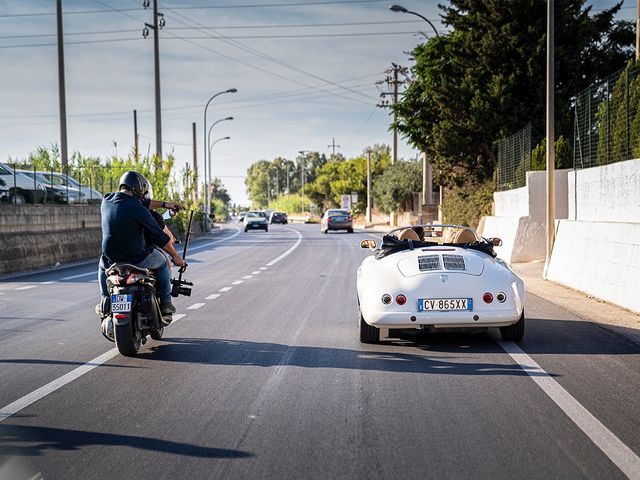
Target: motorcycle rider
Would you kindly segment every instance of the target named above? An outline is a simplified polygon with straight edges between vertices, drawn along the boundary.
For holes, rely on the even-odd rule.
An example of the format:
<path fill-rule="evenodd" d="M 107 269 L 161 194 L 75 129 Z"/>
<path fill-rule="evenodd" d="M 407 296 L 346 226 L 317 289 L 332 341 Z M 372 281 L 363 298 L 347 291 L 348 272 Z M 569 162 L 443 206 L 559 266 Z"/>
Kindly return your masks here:
<path fill-rule="evenodd" d="M 187 265 L 175 249 L 170 237 L 160 228 L 150 212 L 149 207 L 155 205 L 168 207 L 167 202 L 147 201 L 150 185 L 147 179 L 136 171 L 127 171 L 121 177 L 119 183 L 119 192 L 106 194 L 101 203 L 102 229 L 102 255 L 100 259 L 98 275 L 102 302 L 95 308 L 103 316 L 108 314 L 108 291 L 106 283 L 106 271 L 113 263 L 127 263 L 154 270 L 157 283 L 157 290 L 160 303 L 160 309 L 163 316 L 169 316 L 176 311 L 171 301 L 170 269 L 164 255 L 145 240 L 145 236 L 171 256 L 175 265 L 181 267 Z M 171 204 L 174 209 L 177 205 Z"/>

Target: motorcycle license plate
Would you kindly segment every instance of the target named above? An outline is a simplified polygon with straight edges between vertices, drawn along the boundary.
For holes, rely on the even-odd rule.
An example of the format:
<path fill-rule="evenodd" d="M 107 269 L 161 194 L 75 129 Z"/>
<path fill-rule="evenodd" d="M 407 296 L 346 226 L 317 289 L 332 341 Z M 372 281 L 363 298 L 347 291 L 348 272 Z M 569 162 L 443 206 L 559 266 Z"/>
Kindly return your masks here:
<path fill-rule="evenodd" d="M 132 294 L 115 294 L 111 296 L 111 309 L 113 313 L 129 312 L 131 310 Z"/>

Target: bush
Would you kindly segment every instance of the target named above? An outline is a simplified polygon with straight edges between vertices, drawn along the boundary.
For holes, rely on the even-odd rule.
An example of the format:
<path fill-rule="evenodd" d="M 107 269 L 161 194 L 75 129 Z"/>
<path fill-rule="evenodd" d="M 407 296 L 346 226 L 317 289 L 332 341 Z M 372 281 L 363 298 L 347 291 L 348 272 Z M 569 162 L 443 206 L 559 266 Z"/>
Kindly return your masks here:
<path fill-rule="evenodd" d="M 495 182 L 491 180 L 484 183 L 480 183 L 470 182 L 462 186 L 446 189 L 443 202 L 443 207 L 444 223 L 458 224 L 477 228 L 479 221 L 482 216 L 490 215 L 493 199 L 493 193 L 495 190 Z"/>

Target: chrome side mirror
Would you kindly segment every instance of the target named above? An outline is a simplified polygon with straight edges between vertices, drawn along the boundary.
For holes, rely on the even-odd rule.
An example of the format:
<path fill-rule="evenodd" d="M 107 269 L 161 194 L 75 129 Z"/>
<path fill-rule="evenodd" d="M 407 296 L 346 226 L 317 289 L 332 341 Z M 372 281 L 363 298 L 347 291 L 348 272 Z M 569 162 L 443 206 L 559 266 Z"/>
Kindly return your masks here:
<path fill-rule="evenodd" d="M 361 248 L 367 248 L 373 250 L 376 248 L 376 241 L 374 240 L 368 239 L 364 239 L 366 240 L 362 240 L 360 244 Z"/>
<path fill-rule="evenodd" d="M 490 238 L 490 239 L 492 243 L 493 247 L 499 247 L 503 245 L 503 243 L 501 239 L 497 237 L 492 237 L 494 238 Z"/>

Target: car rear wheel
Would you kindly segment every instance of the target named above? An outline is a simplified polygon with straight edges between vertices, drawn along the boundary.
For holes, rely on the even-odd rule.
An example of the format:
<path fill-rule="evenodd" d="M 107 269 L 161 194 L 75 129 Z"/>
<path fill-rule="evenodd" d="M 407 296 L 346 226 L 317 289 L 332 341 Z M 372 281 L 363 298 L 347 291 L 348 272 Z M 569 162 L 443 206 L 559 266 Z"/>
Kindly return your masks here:
<path fill-rule="evenodd" d="M 374 344 L 379 343 L 380 339 L 380 332 L 378 328 L 368 325 L 365 321 L 359 308 L 358 309 L 360 326 L 360 342 L 363 343 Z"/>
<path fill-rule="evenodd" d="M 525 325 L 525 321 L 524 310 L 521 316 L 517 322 L 512 325 L 505 327 L 500 327 L 501 336 L 502 340 L 507 341 L 521 341 L 524 335 Z"/>
<path fill-rule="evenodd" d="M 352 228 L 348 228 L 350 229 L 347 229 L 347 233 L 353 233 L 353 229 Z"/>

